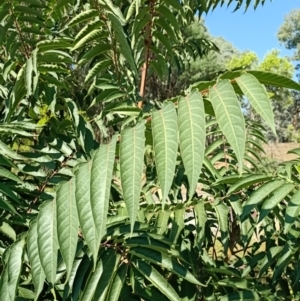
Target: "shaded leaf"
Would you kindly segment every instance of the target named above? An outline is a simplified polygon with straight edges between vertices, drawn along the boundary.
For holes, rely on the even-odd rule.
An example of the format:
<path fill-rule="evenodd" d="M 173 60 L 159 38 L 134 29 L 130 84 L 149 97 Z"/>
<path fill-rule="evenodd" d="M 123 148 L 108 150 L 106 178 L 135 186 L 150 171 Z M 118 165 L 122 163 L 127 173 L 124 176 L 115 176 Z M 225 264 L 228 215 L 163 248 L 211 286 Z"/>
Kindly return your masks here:
<path fill-rule="evenodd" d="M 23 249 L 25 245 L 25 241 L 23 239 L 17 241 L 13 244 L 7 250 L 5 254 L 4 265 L 4 269 L 3 269 L 0 281 L 0 300 L 11 301 L 15 300 L 17 288 L 22 267 L 23 259 Z"/>
<path fill-rule="evenodd" d="M 121 23 L 119 18 L 118 18 L 113 14 L 111 13 L 107 13 L 108 17 L 112 23 L 112 26 L 115 31 L 115 37 L 119 44 L 119 46 L 122 50 L 122 55 L 123 55 L 130 66 L 135 75 L 138 76 L 138 73 L 136 65 L 130 48 L 126 37 Z"/>
<path fill-rule="evenodd" d="M 113 280 L 121 258 L 121 255 L 114 252 L 115 251 L 111 249 L 104 252 L 100 259 L 103 263 L 103 272 L 99 281 L 97 285 L 96 290 L 94 295 L 94 299 L 100 301 L 104 301 L 106 297 L 109 290 L 110 284 Z"/>
<path fill-rule="evenodd" d="M 168 282 L 163 275 L 162 275 L 153 267 L 149 264 L 145 262 L 140 260 L 137 260 L 131 263 L 134 265 L 134 266 L 143 276 L 147 278 L 150 283 L 152 283 L 152 284 L 172 301 L 181 300 L 180 298 L 174 289 Z"/>
<path fill-rule="evenodd" d="M 284 184 L 285 183 L 281 180 L 274 180 L 263 185 L 253 192 L 249 199 L 243 204 L 243 213 L 241 219 L 242 219 L 248 214 L 249 214 L 252 209 L 256 206 L 263 201 L 263 199 L 273 192 L 275 190 Z"/>
<path fill-rule="evenodd" d="M 182 277 L 188 281 L 194 284 L 203 286 L 202 285 L 193 275 L 190 271 L 189 271 L 183 266 L 169 256 L 154 250 L 149 249 L 140 247 L 135 247 L 137 248 L 131 248 L 128 252 L 140 258 L 147 260 L 155 264 L 157 264 L 176 274 L 180 277 Z"/>
<path fill-rule="evenodd" d="M 196 219 L 196 226 L 197 232 L 196 230 L 197 236 L 196 234 L 196 239 L 198 246 L 199 249 L 201 249 L 201 246 L 203 241 L 205 237 L 205 227 L 207 219 L 207 215 L 205 209 L 205 205 L 204 201 L 202 201 L 200 202 L 194 206 L 194 211 Z"/>
<path fill-rule="evenodd" d="M 118 301 L 119 299 L 120 294 L 124 284 L 128 267 L 128 265 L 124 263 L 118 268 L 110 288 L 110 290 L 108 298 L 109 301 Z"/>
<path fill-rule="evenodd" d="M 292 197 L 290 201 L 289 201 L 285 212 L 285 216 L 284 233 L 286 234 L 290 228 L 296 220 L 298 218 L 300 210 L 300 191 L 297 191 Z"/>

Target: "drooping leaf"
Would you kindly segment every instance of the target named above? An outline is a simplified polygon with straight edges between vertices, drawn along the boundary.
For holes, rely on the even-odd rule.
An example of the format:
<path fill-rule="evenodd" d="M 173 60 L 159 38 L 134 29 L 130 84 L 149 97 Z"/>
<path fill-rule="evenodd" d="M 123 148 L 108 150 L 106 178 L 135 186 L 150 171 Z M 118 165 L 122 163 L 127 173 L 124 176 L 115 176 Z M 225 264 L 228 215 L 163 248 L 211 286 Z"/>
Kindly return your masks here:
<path fill-rule="evenodd" d="M 218 222 L 219 230 L 221 234 L 221 240 L 225 250 L 224 252 L 226 253 L 227 252 L 228 242 L 228 216 L 229 210 L 227 206 L 223 203 L 221 201 L 214 205 L 215 212 L 216 211 Z"/>
<path fill-rule="evenodd" d="M 91 273 L 88 281 L 84 291 L 81 298 L 82 301 L 89 301 L 93 300 L 94 294 L 97 287 L 98 282 L 103 272 L 103 264 L 102 260 L 99 260 L 94 271 Z"/>
<path fill-rule="evenodd" d="M 106 297 L 109 290 L 110 284 L 114 278 L 114 276 L 118 267 L 121 257 L 121 255 L 116 253 L 111 249 L 104 252 L 100 259 L 103 263 L 103 272 L 99 281 L 97 285 L 96 290 L 94 296 L 95 300 L 102 301 L 104 301 Z"/>
<path fill-rule="evenodd" d="M 275 190 L 284 184 L 285 183 L 281 180 L 276 180 L 269 182 L 262 186 L 257 189 L 243 205 L 243 213 L 241 219 L 242 219 L 257 205 L 263 201 L 263 199 L 273 192 Z"/>
<path fill-rule="evenodd" d="M 168 210 L 164 212 L 159 212 L 156 222 L 157 234 L 159 234 L 161 235 L 165 233 L 168 227 L 170 214 L 171 214 L 171 211 L 168 211 Z"/>
<path fill-rule="evenodd" d="M 114 136 L 109 144 L 104 144 L 96 151 L 92 161 L 81 165 L 76 173 L 76 201 L 79 220 L 82 232 L 94 258 L 94 264 L 96 264 L 98 251 L 101 239 L 105 235 L 107 213 L 108 211 L 108 201 L 112 176 L 112 172 L 114 159 L 117 136 Z"/>
<path fill-rule="evenodd" d="M 108 295 L 108 300 L 113 301 L 118 301 L 120 296 L 121 291 L 123 287 L 125 280 L 128 267 L 128 264 L 124 263 L 118 268 L 110 288 L 109 297 Z"/>
<path fill-rule="evenodd" d="M 7 169 L 4 168 L 0 166 L 0 177 L 3 177 L 9 179 L 18 183 L 23 184 L 23 181 L 17 176 L 13 173 Z"/>
<path fill-rule="evenodd" d="M 163 253 L 158 252 L 158 251 L 140 247 L 134 247 L 136 248 L 131 248 L 129 252 L 139 258 L 147 260 L 155 264 L 157 264 L 164 268 L 165 268 L 173 273 L 177 274 L 180 277 L 182 277 L 188 281 L 194 284 L 202 286 L 204 284 L 202 284 L 196 279 L 192 273 L 179 263 L 169 256 Z"/>
<path fill-rule="evenodd" d="M 66 39 L 57 39 L 53 40 L 44 40 L 37 43 L 37 46 L 38 50 L 40 53 L 48 50 L 59 49 L 69 47 L 71 46 L 71 41 Z"/>
<path fill-rule="evenodd" d="M 29 260 L 31 264 L 31 270 L 32 278 L 35 290 L 35 300 L 38 300 L 39 295 L 42 291 L 45 279 L 45 274 L 41 265 L 41 263 L 38 250 L 38 244 L 37 237 L 38 239 L 37 226 L 37 222 L 35 219 L 30 225 L 27 242 L 27 247 Z"/>
<path fill-rule="evenodd" d="M 83 241 L 79 241 L 76 252 L 75 257 L 70 274 L 68 282 L 64 287 L 64 294 L 63 296 L 65 300 L 71 293 L 74 289 L 73 288 L 76 276 L 79 269 L 80 264 L 82 263 L 83 259 L 86 254 L 87 248 L 84 246 Z M 84 275 L 84 273 L 81 269 L 81 271 Z"/>
<path fill-rule="evenodd" d="M 184 228 L 185 224 L 184 222 L 185 214 L 185 208 L 179 208 L 181 209 L 176 209 L 174 213 L 174 217 L 172 219 L 172 224 L 171 231 L 169 235 L 169 238 L 172 243 L 175 244 L 177 243 L 177 240 L 181 232 Z"/>
<path fill-rule="evenodd" d="M 25 78 L 24 76 L 26 87 L 27 93 L 27 97 L 31 95 L 32 93 L 32 82 L 33 64 L 32 57 L 31 57 L 27 60 L 25 68 Z"/>
<path fill-rule="evenodd" d="M 120 162 L 121 180 L 124 199 L 129 214 L 131 225 L 131 231 L 132 233 L 138 210 L 140 195 L 142 174 L 143 170 L 144 160 L 145 134 L 145 126 L 143 121 L 134 126 L 135 127 L 125 129 L 121 134 L 120 153 Z"/>
<path fill-rule="evenodd" d="M 102 43 L 104 44 L 99 44 L 91 48 L 91 49 L 84 53 L 84 54 L 80 59 L 78 62 L 78 65 L 81 65 L 89 60 L 91 60 L 96 56 L 97 56 L 102 53 L 111 49 L 111 46 L 108 44 L 106 44 Z"/>
<path fill-rule="evenodd" d="M 170 102 L 164 102 L 161 110 L 154 111 L 152 114 L 152 122 L 153 142 L 154 146 L 156 167 L 159 181 L 162 191 L 162 206 L 163 208 L 171 186 L 175 169 L 178 145 L 177 144 L 177 118 L 174 104 Z"/>
<path fill-rule="evenodd" d="M 79 297 L 82 290 L 84 286 L 85 281 L 88 277 L 91 272 L 92 260 L 90 256 L 91 253 L 88 250 L 88 254 L 85 254 L 82 259 L 79 265 L 78 270 L 81 272 L 76 274 L 73 281 L 72 292 L 71 296 L 72 300 L 80 301 Z"/>
<path fill-rule="evenodd" d="M 15 300 L 17 288 L 22 267 L 23 259 L 23 249 L 25 245 L 24 239 L 21 239 L 12 244 L 5 254 L 6 256 L 4 264 L 4 269 L 3 269 L 0 281 L 0 300 L 14 301 Z"/>
<path fill-rule="evenodd" d="M 244 93 L 257 113 L 263 118 L 270 127 L 275 135 L 276 133 L 275 124 L 273 110 L 266 90 L 252 74 L 244 73 L 240 76 L 236 80 L 241 89 Z"/>
<path fill-rule="evenodd" d="M 137 260 L 133 262 L 132 263 L 137 270 L 145 277 L 159 290 L 171 300 L 173 301 L 177 301 L 181 300 L 180 298 L 174 289 L 168 282 L 163 275 L 160 274 L 154 267 L 149 264 L 145 262 L 140 260 Z"/>
<path fill-rule="evenodd" d="M 280 256 L 278 257 L 274 271 L 273 278 L 273 283 L 276 282 L 276 281 L 281 274 L 282 271 L 289 265 L 291 258 L 295 253 L 297 249 L 289 245 L 289 243 L 286 243 L 281 252 Z"/>
<path fill-rule="evenodd" d="M 100 148 L 95 152 L 92 163 L 90 188 L 91 194 L 91 207 L 97 233 L 97 239 L 96 243 L 99 247 L 101 240 L 105 234 L 106 230 L 107 212 L 108 214 L 109 202 L 110 190 L 113 172 L 113 168 L 115 156 L 115 152 L 116 144 L 118 136 L 114 135 L 111 140 L 109 144 L 102 144 Z"/>
<path fill-rule="evenodd" d="M 300 91 L 300 84 L 299 84 L 293 80 L 285 76 L 271 72 L 254 70 L 250 70 L 246 72 L 256 77 L 259 82 L 265 85 L 268 85 L 281 87 Z"/>
<path fill-rule="evenodd" d="M 200 202 L 194 206 L 194 210 L 196 219 L 196 227 L 197 231 L 196 232 L 197 234 L 196 239 L 199 250 L 200 249 L 205 236 L 205 227 L 207 219 L 207 215 L 205 209 L 205 205 L 204 201 L 202 201 Z"/>
<path fill-rule="evenodd" d="M 279 256 L 280 252 L 283 248 L 282 246 L 274 246 L 276 247 L 272 247 L 268 250 L 267 251 L 263 260 L 260 265 L 259 276 L 260 277 L 266 272 L 271 265 L 276 259 Z"/>
<path fill-rule="evenodd" d="M 283 200 L 294 188 L 295 187 L 294 184 L 290 183 L 285 183 L 285 184 L 281 186 L 272 192 L 271 196 L 265 200 L 262 206 L 260 211 L 259 222 L 275 207 L 277 206 L 279 202 Z"/>
<path fill-rule="evenodd" d="M 244 150 L 245 152 L 246 133 L 245 122 L 236 94 L 233 89 L 232 86 L 228 80 L 223 80 L 218 82 L 215 86 L 211 88 L 210 93 L 210 99 L 214 108 L 215 113 L 220 127 L 232 148 L 237 158 L 239 165 L 239 172 L 241 173 L 243 168 Z"/>
<path fill-rule="evenodd" d="M 154 234 L 145 234 L 134 237 L 133 237 L 126 239 L 126 245 L 130 247 L 135 247 L 139 246 L 140 247 L 152 249 L 175 257 L 180 258 L 180 253 L 175 249 L 170 246 L 174 243 L 172 239 L 167 239 L 167 238 L 163 236 L 157 235 L 158 237 L 157 236 L 156 238 Z"/>
<path fill-rule="evenodd" d="M 287 206 L 285 213 L 285 216 L 284 233 L 287 234 L 290 228 L 296 220 L 298 218 L 300 210 L 300 191 L 297 191 L 292 197 Z"/>
<path fill-rule="evenodd" d="M 119 18 L 117 18 L 114 14 L 110 13 L 106 14 L 112 23 L 112 26 L 115 31 L 115 37 L 118 42 L 121 49 L 122 49 L 122 53 L 135 75 L 138 76 L 138 73 L 136 65 L 130 48 L 125 34 L 121 23 Z"/>
<path fill-rule="evenodd" d="M 263 182 L 269 181 L 274 177 L 272 176 L 262 175 L 258 175 L 252 174 L 254 175 L 250 175 L 245 178 L 242 178 L 242 179 L 238 181 L 230 187 L 227 193 L 228 195 L 235 192 L 240 190 L 246 187 L 250 187 L 251 185 Z"/>
<path fill-rule="evenodd" d="M 66 265 L 67 272 L 65 281 L 67 282 L 69 278 L 75 256 L 78 238 L 79 221 L 77 212 L 75 194 L 75 181 L 73 177 L 70 181 L 60 185 L 56 195 L 57 223 L 57 228 L 59 247 L 63 258 Z"/>
<path fill-rule="evenodd" d="M 37 237 L 38 249 L 40 261 L 47 280 L 53 285 L 55 281 L 57 268 L 57 252 L 58 248 L 57 231 L 56 203 L 56 199 L 52 201 L 45 201 L 40 207 L 40 211 L 37 220 L 37 229 L 38 233 Z"/>
<path fill-rule="evenodd" d="M 187 177 L 188 177 L 190 190 L 189 196 L 190 200 L 193 196 L 198 180 L 201 170 L 204 157 L 205 143 L 206 136 L 205 131 L 205 115 L 203 101 L 201 94 L 197 91 L 192 91 L 188 96 L 180 98 L 178 105 L 179 142 L 181 154 Z"/>

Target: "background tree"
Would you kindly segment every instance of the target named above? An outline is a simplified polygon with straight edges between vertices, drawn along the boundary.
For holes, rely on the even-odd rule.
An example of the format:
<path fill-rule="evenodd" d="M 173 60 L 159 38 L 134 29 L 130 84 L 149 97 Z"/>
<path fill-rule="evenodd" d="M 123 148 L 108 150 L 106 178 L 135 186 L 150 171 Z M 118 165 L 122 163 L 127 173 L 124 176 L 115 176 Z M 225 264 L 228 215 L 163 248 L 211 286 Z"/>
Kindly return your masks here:
<path fill-rule="evenodd" d="M 273 142 L 282 142 L 295 141 L 297 138 L 297 131 L 299 127 L 298 118 L 297 100 L 294 97 L 296 93 L 290 90 L 277 87 L 272 87 L 267 85 L 266 87 L 272 103 L 276 127 L 277 137 L 273 134 L 271 130 L 267 128 L 266 136 L 268 141 Z M 286 58 L 280 57 L 280 52 L 277 50 L 273 50 L 265 55 L 264 59 L 260 62 L 258 56 L 253 52 L 247 51 L 231 59 L 231 60 L 227 65 L 228 69 L 232 70 L 238 68 L 243 68 L 252 70 L 255 69 L 268 72 L 275 72 L 291 79 L 294 74 L 294 67 L 290 61 Z M 261 119 L 249 105 L 248 100 L 242 99 L 245 114 L 252 120 L 259 122 L 263 122 Z"/>
<path fill-rule="evenodd" d="M 299 74 L 300 66 L 300 21 L 299 23 L 300 17 L 300 9 L 296 9 L 291 11 L 288 15 L 286 15 L 283 23 L 278 31 L 277 36 L 280 42 L 284 44 L 287 49 L 294 50 L 294 54 L 290 59 L 296 63 L 296 70 L 298 70 L 297 77 L 300 82 L 300 72 Z M 299 124 L 300 104 L 299 102 L 300 96 L 299 92 L 293 92 L 294 104 L 290 111 L 292 112 L 293 117 L 293 121 L 290 126 L 290 130 L 292 136 L 293 135 L 295 140 L 299 141 Z"/>
<path fill-rule="evenodd" d="M 300 66 L 299 62 L 300 60 L 300 21 L 299 23 L 300 17 L 300 9 L 296 9 L 291 11 L 288 15 L 286 15 L 283 23 L 278 31 L 277 36 L 280 42 L 284 44 L 284 46 L 288 49 L 294 50 L 294 54 L 291 58 L 292 60 L 297 62 L 296 69 L 299 70 Z"/>

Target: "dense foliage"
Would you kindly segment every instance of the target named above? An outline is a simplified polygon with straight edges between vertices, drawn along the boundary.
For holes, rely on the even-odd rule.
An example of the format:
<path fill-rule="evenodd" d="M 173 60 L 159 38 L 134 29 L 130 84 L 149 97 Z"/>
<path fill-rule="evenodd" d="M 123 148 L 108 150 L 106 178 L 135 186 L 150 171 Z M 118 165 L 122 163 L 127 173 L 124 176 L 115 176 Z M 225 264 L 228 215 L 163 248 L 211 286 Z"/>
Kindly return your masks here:
<path fill-rule="evenodd" d="M 299 160 L 288 162 L 275 171 L 266 169 L 261 163 L 261 143 L 265 141 L 261 124 L 246 120 L 241 109 L 240 99 L 246 97 L 255 111 L 275 133 L 275 126 L 271 103 L 264 85 L 300 90 L 300 85 L 285 76 L 258 70 L 237 70 L 223 73 L 214 79 L 195 83 L 186 89 L 186 93 L 170 99 L 153 100 L 146 81 L 154 72 L 162 81 L 167 81 L 171 65 L 175 63 L 179 71 L 189 59 L 216 50 L 216 46 L 207 39 L 184 39 L 183 27 L 193 22 L 195 13 L 206 12 L 224 3 L 250 6 L 254 2 L 255 7 L 266 1 L 193 1 L 110 1 L 35 0 L 17 1 L 0 1 L 1 36 L 0 117 L 0 251 L 1 259 L 0 300 L 287 300 L 299 300 L 299 191 L 300 179 Z"/>

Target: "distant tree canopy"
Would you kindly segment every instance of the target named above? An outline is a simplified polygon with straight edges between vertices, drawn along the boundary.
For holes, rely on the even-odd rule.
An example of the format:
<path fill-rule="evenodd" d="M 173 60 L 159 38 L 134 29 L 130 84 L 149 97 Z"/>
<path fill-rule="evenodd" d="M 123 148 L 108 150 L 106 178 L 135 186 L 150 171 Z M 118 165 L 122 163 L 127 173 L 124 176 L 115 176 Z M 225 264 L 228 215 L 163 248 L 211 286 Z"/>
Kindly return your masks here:
<path fill-rule="evenodd" d="M 290 59 L 296 63 L 296 70 L 298 79 L 300 82 L 300 9 L 294 9 L 287 15 L 286 15 L 283 23 L 278 31 L 277 36 L 280 42 L 284 44 L 287 49 L 294 50 L 294 52 Z M 293 105 L 291 105 L 290 110 L 293 119 L 292 124 L 289 125 L 289 134 L 295 142 L 300 140 L 298 120 L 300 111 L 300 96 L 299 92 L 294 91 L 290 93 L 292 93 L 293 101 Z"/>
<path fill-rule="evenodd" d="M 294 53 L 291 59 L 298 62 L 297 63 L 296 69 L 299 70 L 300 68 L 300 9 L 294 9 L 287 15 L 285 17 L 284 21 L 279 30 L 277 34 L 279 41 L 283 43 L 287 49 L 295 50 L 294 51 Z M 298 76 L 299 78 L 299 73 Z"/>

